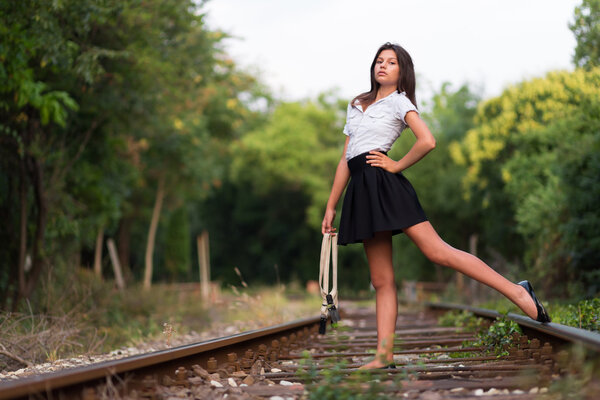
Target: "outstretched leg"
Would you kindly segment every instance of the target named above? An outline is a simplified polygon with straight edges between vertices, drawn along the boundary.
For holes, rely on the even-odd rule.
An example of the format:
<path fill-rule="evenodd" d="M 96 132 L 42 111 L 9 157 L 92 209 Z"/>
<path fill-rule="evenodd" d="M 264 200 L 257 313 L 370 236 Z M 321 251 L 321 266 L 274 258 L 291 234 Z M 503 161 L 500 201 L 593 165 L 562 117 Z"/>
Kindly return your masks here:
<path fill-rule="evenodd" d="M 439 236 L 430 223 L 426 221 L 408 228 L 404 230 L 408 237 L 412 240 L 428 259 L 437 264 L 450 267 L 498 291 L 514 303 L 526 314 L 535 320 L 537 316 L 537 310 L 535 304 L 526 290 L 521 286 L 511 282 L 498 273 L 478 258 L 468 253 L 454 248 L 443 241 Z"/>
<path fill-rule="evenodd" d="M 392 247 L 391 232 L 377 232 L 373 238 L 364 241 L 364 248 L 368 261 L 370 270 L 371 280 L 376 292 L 376 314 L 378 338 L 377 353 L 375 359 L 361 368 L 376 368 L 381 367 L 393 362 L 393 347 L 394 337 L 397 315 L 397 294 L 392 261 Z"/>

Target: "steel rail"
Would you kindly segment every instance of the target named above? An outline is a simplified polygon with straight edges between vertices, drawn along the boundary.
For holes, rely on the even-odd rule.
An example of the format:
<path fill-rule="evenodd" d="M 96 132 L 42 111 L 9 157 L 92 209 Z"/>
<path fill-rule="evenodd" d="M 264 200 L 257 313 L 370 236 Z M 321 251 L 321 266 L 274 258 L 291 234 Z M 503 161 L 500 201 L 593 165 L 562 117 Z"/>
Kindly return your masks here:
<path fill-rule="evenodd" d="M 26 398 L 31 396 L 49 394 L 55 391 L 74 386 L 81 388 L 89 383 L 101 381 L 107 377 L 120 376 L 136 371 L 136 376 L 152 372 L 165 370 L 172 371 L 179 366 L 189 366 L 203 362 L 211 356 L 221 361 L 226 360 L 226 354 L 237 349 L 244 349 L 256 347 L 261 343 L 306 327 L 317 325 L 320 320 L 320 316 L 298 320 L 266 328 L 241 333 L 225 337 L 129 357 L 43 374 L 11 381 L 0 382 L 0 400 Z"/>
<path fill-rule="evenodd" d="M 494 319 L 504 317 L 515 322 L 525 330 L 532 330 L 537 332 L 546 338 L 551 339 L 557 338 L 565 342 L 582 345 L 588 349 L 596 352 L 600 352 L 600 334 L 586 330 L 555 323 L 541 323 L 530 318 L 513 313 L 503 314 L 493 310 L 486 309 L 464 305 L 447 303 L 432 303 L 428 302 L 424 304 L 429 308 L 434 309 L 457 310 L 471 311 L 474 315 L 490 319 Z"/>

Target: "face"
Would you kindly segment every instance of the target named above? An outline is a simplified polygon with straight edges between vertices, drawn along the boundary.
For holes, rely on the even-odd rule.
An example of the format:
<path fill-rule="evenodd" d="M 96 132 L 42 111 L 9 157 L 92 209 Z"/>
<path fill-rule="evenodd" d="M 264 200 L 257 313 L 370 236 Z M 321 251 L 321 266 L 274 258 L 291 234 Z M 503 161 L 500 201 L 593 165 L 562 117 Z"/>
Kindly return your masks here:
<path fill-rule="evenodd" d="M 375 79 L 381 86 L 392 85 L 397 86 L 400 74 L 399 66 L 396 54 L 392 49 L 387 49 L 382 51 L 378 56 L 374 68 Z"/>

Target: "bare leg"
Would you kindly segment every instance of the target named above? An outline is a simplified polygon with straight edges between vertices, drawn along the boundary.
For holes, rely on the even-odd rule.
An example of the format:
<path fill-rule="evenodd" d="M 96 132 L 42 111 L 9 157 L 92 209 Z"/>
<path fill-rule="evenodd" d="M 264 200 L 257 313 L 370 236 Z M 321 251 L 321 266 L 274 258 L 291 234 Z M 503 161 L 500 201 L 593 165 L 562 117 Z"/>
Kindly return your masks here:
<path fill-rule="evenodd" d="M 403 230 L 428 259 L 437 264 L 450 267 L 498 291 L 514 303 L 526 314 L 535 320 L 537 316 L 537 310 L 535 304 L 525 289 L 519 285 L 511 282 L 498 273 L 478 258 L 468 253 L 454 248 L 443 241 L 439 236 L 430 223 L 426 221 Z"/>
<path fill-rule="evenodd" d="M 397 293 L 392 262 L 392 249 L 391 232 L 377 232 L 374 237 L 363 242 L 370 269 L 371 281 L 376 291 L 376 314 L 378 338 L 377 353 L 375 359 L 371 362 L 361 367 L 362 369 L 377 368 L 387 365 L 393 361 L 393 347 L 394 337 L 397 315 Z"/>

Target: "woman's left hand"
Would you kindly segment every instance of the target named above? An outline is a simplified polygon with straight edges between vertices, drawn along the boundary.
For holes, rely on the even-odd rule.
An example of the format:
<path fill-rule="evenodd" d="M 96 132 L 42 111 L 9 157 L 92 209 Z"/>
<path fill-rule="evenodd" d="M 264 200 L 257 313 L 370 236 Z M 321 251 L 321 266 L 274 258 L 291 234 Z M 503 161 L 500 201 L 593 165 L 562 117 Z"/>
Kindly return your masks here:
<path fill-rule="evenodd" d="M 386 155 L 378 151 L 370 151 L 368 156 L 366 156 L 368 164 L 375 167 L 379 167 L 391 173 L 395 173 L 400 172 L 398 167 L 397 162 L 391 159 Z"/>

